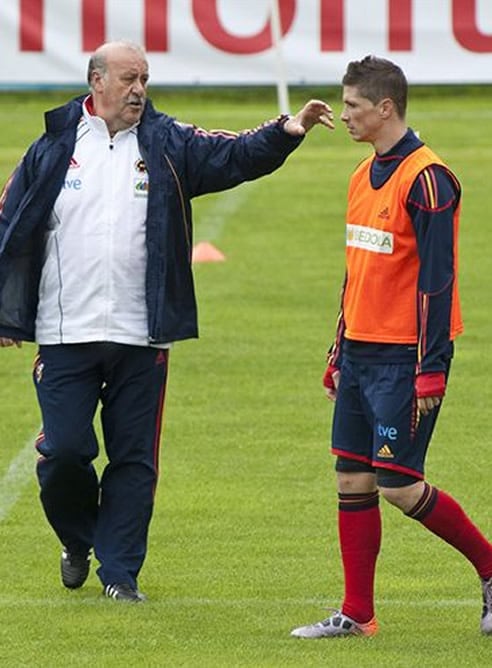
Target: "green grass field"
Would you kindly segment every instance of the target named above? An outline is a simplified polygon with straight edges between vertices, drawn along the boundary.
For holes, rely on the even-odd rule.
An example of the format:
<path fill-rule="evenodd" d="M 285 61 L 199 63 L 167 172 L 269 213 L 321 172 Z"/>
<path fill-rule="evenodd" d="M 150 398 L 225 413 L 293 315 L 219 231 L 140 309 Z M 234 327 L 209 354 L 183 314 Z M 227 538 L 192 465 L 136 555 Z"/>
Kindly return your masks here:
<path fill-rule="evenodd" d="M 308 642 L 288 637 L 291 627 L 323 618 L 325 607 L 339 605 L 343 587 L 337 540 L 335 484 L 329 446 L 330 408 L 321 387 L 325 353 L 332 338 L 343 270 L 345 193 L 349 174 L 369 147 L 353 144 L 339 121 L 334 134 L 316 127 L 278 173 L 232 191 L 195 201 L 195 239 L 211 241 L 225 253 L 227 262 L 195 266 L 201 325 L 201 340 L 177 344 L 173 350 L 161 456 L 161 475 L 147 558 L 139 584 L 150 600 L 142 606 L 123 606 L 103 598 L 97 576 L 92 572 L 85 587 L 71 593 L 59 581 L 59 546 L 43 516 L 37 496 L 32 441 L 40 421 L 30 377 L 34 346 L 3 350 L 0 371 L 0 533 L 3 548 L 0 563 L 0 665 L 5 667 L 118 666 L 228 668 L 299 668 L 331 665 L 339 668 L 492 666 L 492 639 L 479 636 L 480 588 L 472 568 L 456 553 L 385 503 L 383 544 L 377 579 L 378 615 L 382 630 L 376 638 Z M 459 343 L 448 394 L 428 458 L 428 479 L 457 497 L 487 535 L 492 536 L 488 420 L 490 413 L 490 286 L 492 275 L 486 228 L 492 207 L 490 183 L 492 88 L 419 89 L 412 92 L 408 121 L 460 176 L 465 190 L 461 234 L 461 283 L 466 332 Z M 154 103 L 169 113 L 209 128 L 243 129 L 276 115 L 275 93 L 267 90 L 199 91 L 153 92 Z M 66 100 L 66 92 L 0 94 L 0 178 L 3 183 L 29 143 L 42 131 L 42 111 Z M 296 110 L 310 95 L 325 96 L 339 115 L 340 91 L 294 90 L 290 104 Z"/>

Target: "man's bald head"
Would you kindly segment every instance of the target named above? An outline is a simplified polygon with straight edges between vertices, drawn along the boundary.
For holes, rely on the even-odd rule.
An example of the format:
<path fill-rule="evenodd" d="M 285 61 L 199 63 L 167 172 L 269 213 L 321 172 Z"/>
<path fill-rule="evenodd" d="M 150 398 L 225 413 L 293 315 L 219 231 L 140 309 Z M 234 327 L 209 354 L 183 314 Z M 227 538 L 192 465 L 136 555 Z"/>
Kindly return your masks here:
<path fill-rule="evenodd" d="M 94 72 L 98 72 L 103 77 L 107 72 L 108 64 L 112 59 L 116 59 L 126 52 L 134 52 L 135 55 L 146 61 L 146 55 L 144 49 L 139 45 L 129 41 L 119 40 L 105 43 L 98 47 L 89 60 L 87 74 L 87 80 L 90 88 L 92 88 L 92 80 Z"/>

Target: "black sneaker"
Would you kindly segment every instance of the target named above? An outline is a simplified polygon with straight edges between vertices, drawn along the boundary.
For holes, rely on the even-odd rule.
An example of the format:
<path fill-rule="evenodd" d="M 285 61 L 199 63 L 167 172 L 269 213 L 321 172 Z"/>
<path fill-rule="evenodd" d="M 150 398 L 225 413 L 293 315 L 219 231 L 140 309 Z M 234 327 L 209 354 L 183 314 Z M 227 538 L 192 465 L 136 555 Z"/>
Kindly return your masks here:
<path fill-rule="evenodd" d="M 64 586 L 70 589 L 80 588 L 85 582 L 88 576 L 90 568 L 90 553 L 84 554 L 69 553 L 65 548 L 62 552 L 60 564 L 62 582 Z"/>
<path fill-rule="evenodd" d="M 120 601 L 133 602 L 142 602 L 146 600 L 146 596 L 128 584 L 115 584 L 113 585 L 106 585 L 103 590 L 104 596 Z"/>

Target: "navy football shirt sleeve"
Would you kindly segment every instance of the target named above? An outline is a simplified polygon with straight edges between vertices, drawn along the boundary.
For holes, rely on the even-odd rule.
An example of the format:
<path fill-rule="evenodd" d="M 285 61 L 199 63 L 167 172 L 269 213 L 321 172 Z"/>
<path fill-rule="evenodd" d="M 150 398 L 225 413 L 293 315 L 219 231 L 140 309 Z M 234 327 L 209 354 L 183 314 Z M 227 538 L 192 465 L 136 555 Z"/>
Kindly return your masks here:
<path fill-rule="evenodd" d="M 455 233 L 454 214 L 460 199 L 460 187 L 453 175 L 443 166 L 431 165 L 420 173 L 414 183 L 407 202 L 407 209 L 411 217 L 416 235 L 420 264 L 418 283 L 418 320 L 419 332 L 417 373 L 440 372 L 446 370 L 446 363 L 452 353 L 452 344 L 450 340 L 450 328 L 453 287 L 455 279 L 454 237 Z"/>
<path fill-rule="evenodd" d="M 345 289 L 346 288 L 347 276 L 345 275 L 344 281 L 342 286 L 340 300 L 340 307 L 337 319 L 335 335 L 335 338 L 328 351 L 327 356 L 327 365 L 340 369 L 342 362 L 345 327 L 345 323 L 343 311 L 343 301 Z"/>

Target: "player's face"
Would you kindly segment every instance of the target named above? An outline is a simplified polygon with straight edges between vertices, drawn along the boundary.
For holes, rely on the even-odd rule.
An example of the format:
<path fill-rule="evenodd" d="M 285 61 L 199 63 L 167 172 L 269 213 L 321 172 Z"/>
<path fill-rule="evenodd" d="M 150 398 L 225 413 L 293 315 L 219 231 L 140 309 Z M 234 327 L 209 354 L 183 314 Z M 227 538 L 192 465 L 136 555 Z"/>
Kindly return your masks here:
<path fill-rule="evenodd" d="M 148 72 L 148 65 L 144 57 L 134 50 L 122 47 L 107 56 L 107 70 L 104 75 L 96 74 L 93 83 L 96 113 L 104 119 L 111 133 L 128 128 L 140 120 L 142 115 L 147 94 Z"/>
<path fill-rule="evenodd" d="M 342 122 L 344 122 L 351 137 L 358 142 L 368 142 L 373 143 L 377 140 L 380 131 L 383 125 L 383 119 L 381 114 L 382 108 L 382 103 L 375 104 L 368 99 L 360 95 L 357 87 L 353 86 L 343 86 L 343 109 L 340 117 Z"/>

